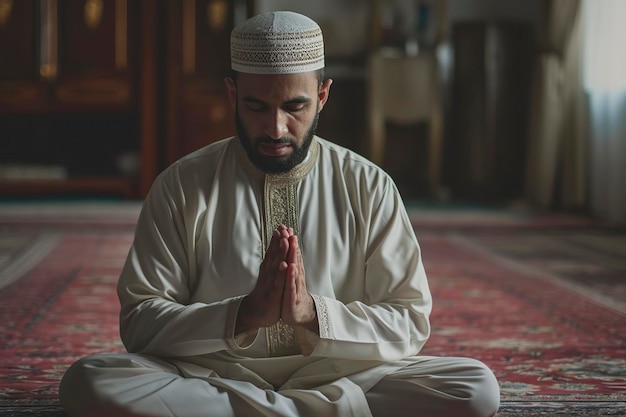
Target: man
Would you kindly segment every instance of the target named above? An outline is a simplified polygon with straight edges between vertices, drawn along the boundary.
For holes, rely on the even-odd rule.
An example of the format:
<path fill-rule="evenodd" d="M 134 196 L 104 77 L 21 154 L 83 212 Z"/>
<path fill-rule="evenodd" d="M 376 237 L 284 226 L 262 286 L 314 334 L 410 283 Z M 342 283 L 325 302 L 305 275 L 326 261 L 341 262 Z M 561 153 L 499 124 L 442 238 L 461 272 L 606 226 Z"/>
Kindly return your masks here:
<path fill-rule="evenodd" d="M 389 176 L 364 158 L 314 135 L 318 117 L 327 101 L 332 81 L 323 79 L 324 56 L 322 34 L 317 24 L 308 18 L 288 11 L 259 15 L 236 27 L 231 36 L 232 78 L 226 80 L 230 99 L 236 111 L 237 136 L 209 145 L 180 160 L 160 175 L 146 200 L 136 230 L 136 236 L 119 281 L 121 337 L 129 353 L 92 356 L 79 361 L 68 370 L 60 386 L 60 399 L 70 416 L 300 416 L 306 417 L 493 416 L 500 400 L 496 379 L 485 365 L 472 359 L 417 356 L 430 334 L 431 299 L 419 247 L 398 192 Z"/>

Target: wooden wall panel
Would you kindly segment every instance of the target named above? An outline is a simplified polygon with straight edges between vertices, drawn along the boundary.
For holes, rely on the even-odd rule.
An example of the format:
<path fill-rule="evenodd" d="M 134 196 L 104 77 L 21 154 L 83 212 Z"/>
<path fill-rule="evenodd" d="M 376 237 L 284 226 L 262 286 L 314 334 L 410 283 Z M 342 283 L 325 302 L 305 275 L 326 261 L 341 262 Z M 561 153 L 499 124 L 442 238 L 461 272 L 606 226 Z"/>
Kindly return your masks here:
<path fill-rule="evenodd" d="M 45 104 L 45 86 L 39 83 L 39 67 L 37 61 L 38 40 L 36 37 L 39 20 L 35 5 L 35 0 L 3 0 L 0 4 L 0 111 L 11 109 L 34 111 L 42 108 Z"/>
<path fill-rule="evenodd" d="M 196 64 L 194 75 L 204 77 L 210 81 L 222 83 L 225 75 L 229 72 L 230 66 L 229 51 L 230 33 L 233 26 L 233 8 L 230 2 L 222 0 L 197 0 L 196 9 L 196 40 L 195 44 Z"/>
<path fill-rule="evenodd" d="M 61 103 L 67 104 L 116 106 L 127 108 L 135 98 L 137 92 L 133 84 L 133 76 L 136 66 L 137 36 L 139 32 L 138 2 L 134 0 L 64 0 L 59 2 L 58 17 L 59 21 L 59 54 L 58 83 L 54 97 Z"/>
<path fill-rule="evenodd" d="M 59 19 L 61 23 L 59 32 L 60 56 L 60 63 L 63 75 L 67 77 L 91 74 L 109 74 L 116 71 L 115 58 L 116 40 L 115 36 L 116 16 L 116 10 L 117 5 L 115 1 L 93 0 L 63 1 L 60 4 Z"/>
<path fill-rule="evenodd" d="M 156 174 L 157 168 L 159 81 L 158 9 L 163 0 L 0 0 L 0 155 L 0 194 L 21 194 L 109 193 L 132 197 L 144 197 Z"/>
<path fill-rule="evenodd" d="M 168 48 L 166 69 L 168 82 L 167 115 L 168 120 L 165 163 L 170 164 L 184 155 L 210 143 L 234 134 L 234 113 L 228 100 L 224 80 L 230 70 L 230 35 L 234 22 L 234 2 L 223 0 L 170 0 L 168 4 Z"/>
<path fill-rule="evenodd" d="M 35 60 L 35 19 L 34 0 L 14 0 L 0 3 L 0 64 L 0 79 L 32 79 L 37 77 L 37 72 Z"/>

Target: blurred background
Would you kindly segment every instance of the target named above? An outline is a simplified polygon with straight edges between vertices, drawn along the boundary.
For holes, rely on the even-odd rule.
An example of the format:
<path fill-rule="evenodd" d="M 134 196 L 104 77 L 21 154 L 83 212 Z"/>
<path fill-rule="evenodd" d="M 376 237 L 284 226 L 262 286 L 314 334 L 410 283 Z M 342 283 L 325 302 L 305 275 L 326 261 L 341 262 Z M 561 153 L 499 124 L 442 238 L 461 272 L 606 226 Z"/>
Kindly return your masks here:
<path fill-rule="evenodd" d="M 200 147 L 234 134 L 233 115 L 222 83 L 229 70 L 229 36 L 233 26 L 253 14 L 274 10 L 291 10 L 307 14 L 319 23 L 325 35 L 327 76 L 334 79 L 330 100 L 321 117 L 317 134 L 369 157 L 392 175 L 406 201 L 440 205 L 467 204 L 521 206 L 540 211 L 570 211 L 626 225 L 626 47 L 626 2 L 619 0 L 324 0 L 309 2 L 277 0 L 0 0 L 0 196 L 3 200 L 54 198 L 111 198 L 141 200 L 157 174 L 175 160 Z"/>

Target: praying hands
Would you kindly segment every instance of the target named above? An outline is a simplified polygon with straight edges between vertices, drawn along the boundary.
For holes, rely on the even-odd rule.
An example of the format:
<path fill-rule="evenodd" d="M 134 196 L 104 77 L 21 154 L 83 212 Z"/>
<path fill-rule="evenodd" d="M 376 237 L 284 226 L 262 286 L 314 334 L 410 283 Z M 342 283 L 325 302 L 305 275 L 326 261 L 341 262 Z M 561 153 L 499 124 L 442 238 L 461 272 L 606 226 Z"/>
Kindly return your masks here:
<path fill-rule="evenodd" d="M 274 232 L 259 271 L 257 282 L 254 289 L 242 300 L 237 320 L 236 333 L 239 334 L 252 329 L 271 326 L 281 319 L 285 324 L 303 327 L 318 333 L 318 324 L 314 301 L 306 287 L 305 272 L 297 236 L 293 233 L 293 229 L 281 224 Z"/>

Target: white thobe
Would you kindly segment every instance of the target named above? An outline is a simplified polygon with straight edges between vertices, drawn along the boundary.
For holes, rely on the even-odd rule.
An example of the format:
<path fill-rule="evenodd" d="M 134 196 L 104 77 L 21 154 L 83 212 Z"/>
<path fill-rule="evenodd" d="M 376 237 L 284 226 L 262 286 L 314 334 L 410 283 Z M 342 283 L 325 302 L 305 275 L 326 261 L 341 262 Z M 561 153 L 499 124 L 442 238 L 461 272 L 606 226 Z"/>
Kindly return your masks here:
<path fill-rule="evenodd" d="M 122 340 L 129 352 L 167 360 L 183 378 L 213 379 L 214 384 L 245 399 L 245 403 L 255 403 L 254 396 L 243 387 L 260 387 L 263 398 L 273 392 L 284 394 L 298 406 L 286 405 L 274 399 L 258 398 L 259 403 L 271 401 L 278 415 L 299 415 L 309 405 L 330 415 L 371 416 L 364 394 L 384 377 L 411 364 L 429 337 L 431 298 L 417 240 L 394 182 L 383 170 L 349 150 L 315 136 L 306 160 L 285 174 L 263 174 L 250 163 L 237 137 L 208 145 L 173 164 L 157 178 L 147 198 L 137 224 L 136 235 L 119 281 L 118 292 L 121 304 L 120 326 Z M 240 300 L 254 288 L 260 265 L 273 230 L 281 223 L 293 228 L 298 237 L 306 275 L 307 290 L 313 295 L 319 324 L 319 334 L 280 323 L 238 336 L 233 334 Z"/>

